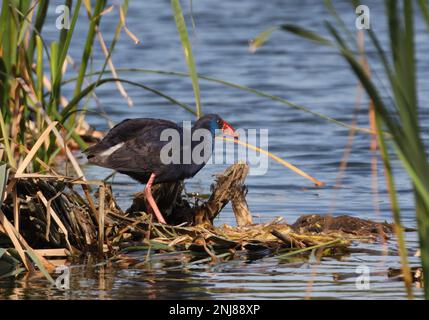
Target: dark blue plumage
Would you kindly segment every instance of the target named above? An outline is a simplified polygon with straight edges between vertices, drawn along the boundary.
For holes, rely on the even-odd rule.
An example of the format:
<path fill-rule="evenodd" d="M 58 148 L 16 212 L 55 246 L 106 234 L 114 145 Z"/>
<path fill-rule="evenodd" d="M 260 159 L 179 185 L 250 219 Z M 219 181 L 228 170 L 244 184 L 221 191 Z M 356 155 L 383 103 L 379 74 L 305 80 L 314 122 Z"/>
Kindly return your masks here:
<path fill-rule="evenodd" d="M 156 183 L 173 182 L 193 177 L 202 168 L 210 158 L 213 148 L 216 129 L 222 129 L 224 134 L 236 137 L 234 129 L 217 115 L 209 114 L 199 119 L 192 128 L 190 135 L 200 133 L 199 129 L 206 129 L 205 133 L 209 132 L 208 138 L 186 144 L 184 141 L 186 136 L 182 127 L 170 121 L 165 120 L 144 118 L 136 119 L 126 119 L 111 129 L 99 143 L 85 150 L 89 162 L 104 167 L 110 168 L 127 175 L 146 185 L 145 192 L 148 210 L 153 212 L 160 223 L 166 223 L 152 195 L 151 186 Z M 168 163 L 163 155 L 169 141 L 168 139 L 162 139 L 162 134 L 166 130 L 175 131 L 178 143 L 172 151 L 179 152 L 179 162 Z M 193 151 L 199 152 L 201 157 L 196 161 L 192 155 Z M 205 144 L 211 144 L 211 146 L 204 148 Z M 183 161 L 186 157 L 190 161 Z"/>
<path fill-rule="evenodd" d="M 161 133 L 166 129 L 176 129 L 180 136 L 181 142 L 183 142 L 183 128 L 175 123 L 170 121 L 160 119 L 140 118 L 138 119 L 126 119 L 111 129 L 101 142 L 89 148 L 85 152 L 89 162 L 100 166 L 110 168 L 127 175 L 142 183 L 146 183 L 153 172 L 155 175 L 154 184 L 158 183 L 178 181 L 193 177 L 206 163 L 211 156 L 212 148 L 202 156 L 206 160 L 202 163 L 196 163 L 191 159 L 191 163 L 169 164 L 164 164 L 161 160 L 160 154 L 161 150 L 169 141 L 161 141 Z M 210 131 L 211 135 L 211 141 L 204 142 L 214 145 L 215 129 L 223 129 L 226 123 L 218 115 L 210 114 L 199 119 L 192 128 L 192 132 L 198 129 L 206 129 Z M 191 153 L 198 142 L 192 142 L 192 150 L 182 148 L 183 144 L 180 142 L 180 151 L 181 159 L 183 159 L 183 153 Z"/>

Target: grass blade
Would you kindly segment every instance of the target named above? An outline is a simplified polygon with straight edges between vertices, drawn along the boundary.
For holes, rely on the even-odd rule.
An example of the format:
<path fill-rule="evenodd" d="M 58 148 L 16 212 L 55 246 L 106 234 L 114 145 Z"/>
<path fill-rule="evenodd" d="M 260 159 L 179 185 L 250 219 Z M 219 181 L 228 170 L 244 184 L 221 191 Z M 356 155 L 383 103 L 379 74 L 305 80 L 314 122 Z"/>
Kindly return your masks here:
<path fill-rule="evenodd" d="M 33 146 L 30 151 L 25 158 L 16 171 L 15 177 L 19 178 L 20 175 L 24 173 L 24 171 L 30 163 L 36 154 L 41 145 L 44 143 L 45 139 L 47 139 L 50 133 L 54 127 L 57 123 L 58 122 L 52 122 L 45 130 Z"/>
<path fill-rule="evenodd" d="M 306 39 L 317 43 L 323 45 L 328 46 L 332 46 L 332 42 L 328 39 L 319 35 L 318 34 L 304 28 L 291 24 L 284 24 L 280 26 L 282 30 L 287 31 L 291 33 Z"/>
<path fill-rule="evenodd" d="M 95 33 L 97 27 L 98 27 L 101 17 L 100 13 L 102 12 L 106 4 L 106 0 L 97 0 L 94 9 L 93 13 L 91 16 L 90 23 L 85 44 L 84 49 L 81 60 L 81 64 L 79 69 L 78 76 L 74 92 L 74 96 L 77 96 L 81 91 L 82 86 L 88 63 L 92 50 Z M 74 113 L 71 120 L 73 124 L 76 116 Z"/>
<path fill-rule="evenodd" d="M 301 105 L 296 104 L 284 98 L 272 95 L 256 89 L 208 76 L 198 75 L 199 79 L 205 80 L 211 82 L 254 94 L 258 96 L 272 100 L 288 106 L 295 109 L 305 112 L 321 119 L 335 124 L 349 129 L 353 129 L 360 132 L 367 133 L 372 133 L 369 129 L 365 128 L 355 127 L 320 113 L 313 111 L 310 109 Z M 171 71 L 155 70 L 151 69 L 131 68 L 117 68 L 117 72 L 135 72 L 150 73 L 168 76 L 189 77 L 189 73 Z M 65 84 L 76 80 L 76 78 L 70 78 L 63 82 Z M 88 76 L 100 74 L 100 71 L 96 72 L 90 73 L 85 76 Z M 105 72 L 110 74 L 110 70 L 106 70 Z M 187 110 L 193 113 L 193 110 Z"/>
<path fill-rule="evenodd" d="M 278 25 L 277 26 L 271 27 L 259 33 L 256 37 L 251 40 L 249 44 L 249 48 L 252 53 L 256 52 L 256 50 L 262 46 L 269 38 L 273 32 L 279 29 Z"/>
<path fill-rule="evenodd" d="M 418 0 L 418 3 L 420 7 L 420 11 L 421 11 L 427 27 L 429 32 L 429 8 L 427 2 L 427 0 Z"/>
<path fill-rule="evenodd" d="M 61 117 L 63 121 L 74 112 L 76 112 L 75 108 L 79 101 L 92 91 L 94 88 L 99 86 L 105 83 L 112 82 L 116 82 L 118 81 L 136 86 L 156 94 L 166 99 L 172 103 L 177 105 L 194 114 L 195 114 L 195 111 L 191 109 L 188 105 L 184 104 L 173 98 L 157 90 L 141 84 L 131 81 L 123 79 L 113 78 L 106 78 L 91 84 L 88 86 L 72 99 L 66 107 L 62 110 Z"/>
<path fill-rule="evenodd" d="M 183 48 L 186 60 L 188 66 L 189 74 L 191 79 L 195 97 L 196 107 L 196 115 L 198 119 L 202 114 L 201 108 L 200 91 L 195 63 L 192 51 L 185 22 L 179 0 L 172 0 L 171 2 L 175 20 L 177 28 Z"/>
<path fill-rule="evenodd" d="M 0 206 L 2 205 L 3 201 L 4 194 L 8 179 L 9 169 L 7 168 L 7 164 L 1 164 L 0 167 Z"/>

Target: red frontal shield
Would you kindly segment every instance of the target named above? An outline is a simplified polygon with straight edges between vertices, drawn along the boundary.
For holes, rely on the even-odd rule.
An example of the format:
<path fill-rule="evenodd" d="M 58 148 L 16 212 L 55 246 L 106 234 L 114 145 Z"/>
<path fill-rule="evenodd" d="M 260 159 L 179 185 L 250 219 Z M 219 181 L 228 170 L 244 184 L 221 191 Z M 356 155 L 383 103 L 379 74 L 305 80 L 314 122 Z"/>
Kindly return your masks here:
<path fill-rule="evenodd" d="M 239 136 L 239 135 L 231 125 L 225 121 L 223 123 L 222 131 L 225 136 L 230 136 L 236 138 L 240 137 Z"/>

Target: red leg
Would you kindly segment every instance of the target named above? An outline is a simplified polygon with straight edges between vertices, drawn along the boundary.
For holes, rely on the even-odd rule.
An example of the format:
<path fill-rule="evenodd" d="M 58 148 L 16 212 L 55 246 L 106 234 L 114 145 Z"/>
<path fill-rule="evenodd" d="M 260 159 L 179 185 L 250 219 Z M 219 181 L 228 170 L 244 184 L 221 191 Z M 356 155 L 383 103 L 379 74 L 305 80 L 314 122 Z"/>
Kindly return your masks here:
<path fill-rule="evenodd" d="M 155 175 L 156 174 L 152 173 L 147 183 L 144 191 L 146 198 L 147 201 L 150 207 L 153 211 L 159 223 L 166 224 L 166 222 L 161 213 L 153 197 L 151 190 L 152 185 L 155 178 Z"/>
<path fill-rule="evenodd" d="M 147 190 L 145 193 L 145 200 L 146 212 L 150 214 L 154 215 L 154 212 L 148 201 L 146 197 L 147 197 Z"/>

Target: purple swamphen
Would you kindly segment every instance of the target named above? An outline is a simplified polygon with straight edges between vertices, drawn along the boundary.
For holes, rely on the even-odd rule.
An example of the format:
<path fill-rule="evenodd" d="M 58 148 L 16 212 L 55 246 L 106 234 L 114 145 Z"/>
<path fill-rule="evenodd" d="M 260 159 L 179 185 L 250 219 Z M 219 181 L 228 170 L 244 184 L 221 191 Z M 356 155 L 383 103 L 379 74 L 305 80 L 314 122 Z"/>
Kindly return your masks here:
<path fill-rule="evenodd" d="M 212 154 L 216 129 L 221 129 L 224 135 L 238 137 L 233 127 L 216 114 L 208 114 L 198 119 L 187 134 L 184 128 L 173 122 L 167 120 L 146 118 L 127 119 L 113 127 L 101 141 L 85 150 L 89 162 L 96 165 L 112 169 L 127 175 L 141 183 L 146 185 L 144 192 L 146 197 L 147 208 L 152 210 L 160 223 L 166 223 L 152 195 L 151 188 L 153 184 L 183 180 L 192 177 L 202 169 Z M 163 137 L 163 133 L 171 133 L 173 129 L 178 139 L 177 144 L 170 145 L 168 156 L 175 152 L 179 161 L 166 162 L 163 157 L 167 146 L 173 139 L 169 140 Z M 187 138 L 188 134 L 192 137 L 197 132 L 205 132 L 208 139 L 204 139 L 203 135 L 199 134 L 200 140 L 196 141 Z M 194 151 L 198 151 L 199 158 L 194 156 Z M 184 161 L 185 157 L 189 161 Z M 197 129 L 206 129 L 200 131 Z"/>

